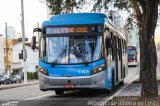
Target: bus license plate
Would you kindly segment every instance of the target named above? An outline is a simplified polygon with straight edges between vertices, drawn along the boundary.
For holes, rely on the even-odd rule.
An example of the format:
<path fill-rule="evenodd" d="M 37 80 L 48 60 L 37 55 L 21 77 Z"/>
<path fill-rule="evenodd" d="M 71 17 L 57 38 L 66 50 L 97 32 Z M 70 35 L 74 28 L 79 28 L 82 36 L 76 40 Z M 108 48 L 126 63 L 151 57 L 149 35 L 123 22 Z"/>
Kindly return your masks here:
<path fill-rule="evenodd" d="M 75 84 L 65 84 L 64 87 L 67 88 L 75 88 Z"/>

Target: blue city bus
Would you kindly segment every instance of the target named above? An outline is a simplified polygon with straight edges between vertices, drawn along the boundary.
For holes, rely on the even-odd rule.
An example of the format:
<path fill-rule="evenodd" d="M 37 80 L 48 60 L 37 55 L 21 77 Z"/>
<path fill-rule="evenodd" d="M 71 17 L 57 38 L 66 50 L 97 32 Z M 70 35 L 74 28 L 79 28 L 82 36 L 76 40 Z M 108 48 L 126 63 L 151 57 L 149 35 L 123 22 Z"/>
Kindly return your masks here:
<path fill-rule="evenodd" d="M 126 46 L 126 38 L 116 27 L 107 17 L 106 15 L 99 13 L 76 13 L 72 14 L 68 14 L 58 15 L 51 17 L 49 21 L 44 21 L 41 28 L 34 28 L 34 34 L 38 32 L 39 36 L 39 64 L 37 68 L 39 75 L 39 86 L 41 91 L 54 90 L 56 94 L 60 95 L 64 93 L 64 91 L 76 90 L 91 89 L 101 89 L 111 91 L 115 86 L 119 84 L 123 84 L 124 78 L 128 75 L 128 70 Z M 32 38 L 32 47 L 33 51 L 35 49 L 36 39 L 35 34 Z"/>

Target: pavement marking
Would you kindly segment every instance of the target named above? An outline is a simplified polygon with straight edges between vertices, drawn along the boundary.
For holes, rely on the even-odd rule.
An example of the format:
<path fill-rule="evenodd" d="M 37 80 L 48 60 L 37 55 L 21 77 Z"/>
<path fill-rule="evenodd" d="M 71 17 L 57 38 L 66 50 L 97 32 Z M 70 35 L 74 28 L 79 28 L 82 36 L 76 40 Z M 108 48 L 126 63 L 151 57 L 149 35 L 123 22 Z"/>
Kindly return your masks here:
<path fill-rule="evenodd" d="M 23 100 L 31 100 L 44 97 L 50 96 L 55 94 L 56 93 L 51 93 L 49 94 L 38 96 L 25 99 Z"/>
<path fill-rule="evenodd" d="M 132 80 L 128 81 L 130 82 L 128 83 L 123 87 L 121 88 L 123 89 L 121 89 L 111 96 L 106 98 L 103 98 L 102 101 L 106 101 L 105 102 L 110 100 L 114 97 L 116 96 L 123 90 L 127 87 L 134 81 L 137 79 L 138 79 L 139 75 L 135 76 Z"/>

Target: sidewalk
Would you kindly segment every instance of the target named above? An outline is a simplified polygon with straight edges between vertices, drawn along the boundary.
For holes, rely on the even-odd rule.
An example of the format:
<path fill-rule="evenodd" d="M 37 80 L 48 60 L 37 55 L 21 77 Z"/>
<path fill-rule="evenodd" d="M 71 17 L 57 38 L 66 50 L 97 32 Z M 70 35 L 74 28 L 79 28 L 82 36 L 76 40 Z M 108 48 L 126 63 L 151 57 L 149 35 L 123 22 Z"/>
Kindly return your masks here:
<path fill-rule="evenodd" d="M 150 99 L 148 98 L 141 98 L 141 83 L 139 82 L 139 78 L 135 80 L 135 81 L 125 88 L 119 93 L 117 93 L 113 98 L 109 98 L 111 99 L 106 101 L 105 102 L 103 106 L 160 106 L 160 51 L 158 51 L 157 54 L 157 58 L 158 62 L 157 67 L 157 81 L 158 91 L 159 97 Z"/>
<path fill-rule="evenodd" d="M 120 92 L 117 96 L 116 94 L 116 97 L 125 96 L 141 96 L 141 84 L 136 82 L 133 82 L 133 83 Z M 157 82 L 158 88 L 158 94 L 160 94 L 160 82 Z"/>
<path fill-rule="evenodd" d="M 141 98 L 141 84 L 138 82 L 134 82 L 132 83 L 121 91 L 121 92 L 115 95 L 114 96 L 112 99 L 105 101 L 105 103 L 103 103 L 103 106 L 160 106 L 160 96 L 159 97 L 150 99 L 151 98 Z M 160 82 L 157 82 L 158 88 L 158 94 L 160 95 Z"/>
<path fill-rule="evenodd" d="M 20 85 L 20 83 L 16 84 L 10 84 L 4 85 L 0 85 L 0 90 L 8 89 L 20 87 L 32 85 L 38 84 L 39 81 L 37 80 L 29 80 L 27 84 L 26 82 L 26 84 L 22 82 Z"/>

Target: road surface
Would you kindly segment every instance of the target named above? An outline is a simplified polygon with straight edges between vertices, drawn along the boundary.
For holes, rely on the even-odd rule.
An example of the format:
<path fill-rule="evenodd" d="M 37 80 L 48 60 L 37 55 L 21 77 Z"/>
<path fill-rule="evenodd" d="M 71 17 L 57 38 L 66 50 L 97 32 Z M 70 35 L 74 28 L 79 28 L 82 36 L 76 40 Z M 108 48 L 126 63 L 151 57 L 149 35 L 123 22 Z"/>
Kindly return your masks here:
<path fill-rule="evenodd" d="M 92 103 L 94 101 L 105 99 L 111 96 L 117 92 L 124 86 L 126 85 L 139 74 L 139 65 L 136 67 L 129 67 L 128 75 L 124 82 L 126 83 L 122 86 L 118 86 L 111 94 L 107 93 L 104 91 L 95 90 L 77 91 L 70 91 L 63 93 L 65 94 L 61 96 L 57 96 L 54 92 L 55 91 L 49 91 L 43 92 L 39 90 L 39 86 L 38 84 L 34 85 L 21 87 L 17 88 L 2 90 L 0 90 L 0 101 L 1 99 L 3 103 L 14 104 L 18 103 L 18 106 L 76 106 L 74 105 L 79 106 L 88 105 Z"/>

